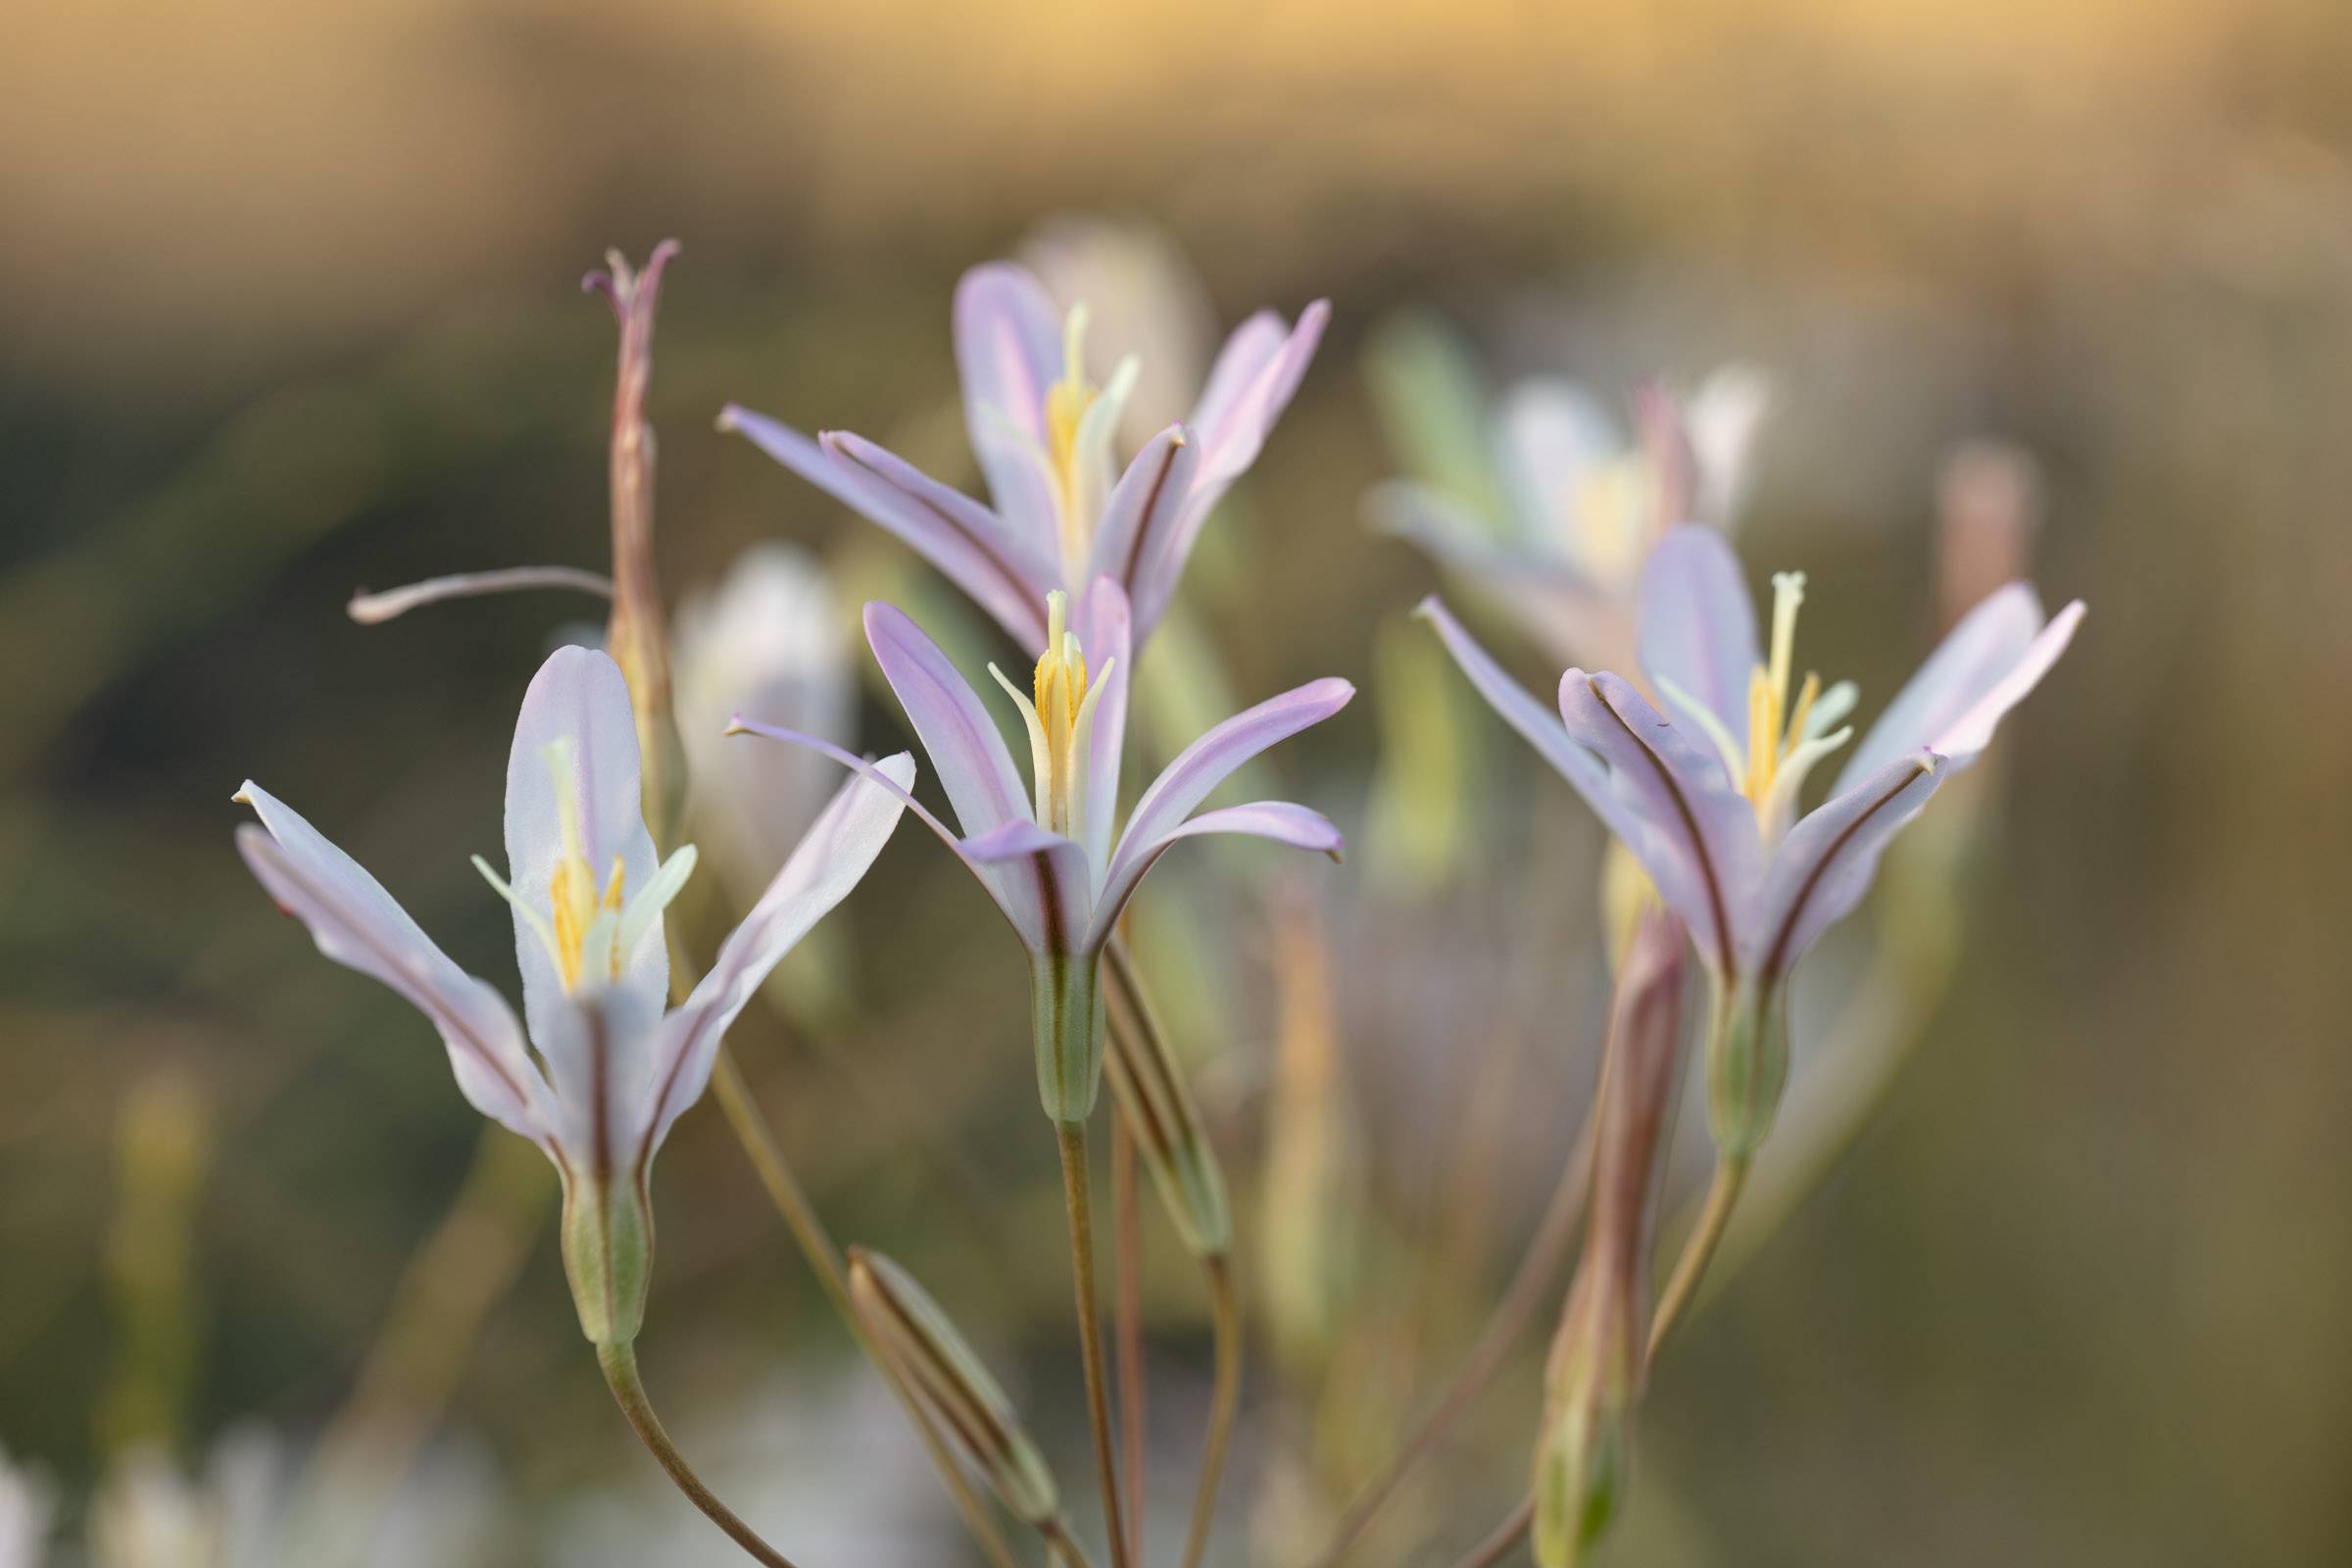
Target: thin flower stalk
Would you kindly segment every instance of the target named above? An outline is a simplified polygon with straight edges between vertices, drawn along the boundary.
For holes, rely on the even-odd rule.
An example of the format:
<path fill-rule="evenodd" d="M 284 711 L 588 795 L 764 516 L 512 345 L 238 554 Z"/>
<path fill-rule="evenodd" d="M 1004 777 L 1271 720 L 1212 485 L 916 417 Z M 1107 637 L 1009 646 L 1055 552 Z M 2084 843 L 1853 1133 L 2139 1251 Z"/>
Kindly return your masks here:
<path fill-rule="evenodd" d="M 1120 466 L 1114 442 L 1141 367 L 1131 356 L 1098 385 L 1087 367 L 1088 307 L 1060 311 L 1035 275 L 999 261 L 966 271 L 955 292 L 954 332 L 967 432 L 990 495 L 985 506 L 861 436 L 835 431 L 812 438 L 770 417 L 731 404 L 720 415 L 719 428 L 744 434 L 771 458 L 915 548 L 1033 655 L 1054 652 L 1042 605 L 1054 591 L 1078 599 L 1100 576 L 1113 579 L 1134 611 L 1134 645 L 1140 650 L 1167 608 L 1201 528 L 1222 495 L 1250 468 L 1304 374 L 1329 317 L 1328 302 L 1316 301 L 1291 325 L 1270 311 L 1253 315 L 1227 338 L 1186 421 L 1165 426 Z"/>

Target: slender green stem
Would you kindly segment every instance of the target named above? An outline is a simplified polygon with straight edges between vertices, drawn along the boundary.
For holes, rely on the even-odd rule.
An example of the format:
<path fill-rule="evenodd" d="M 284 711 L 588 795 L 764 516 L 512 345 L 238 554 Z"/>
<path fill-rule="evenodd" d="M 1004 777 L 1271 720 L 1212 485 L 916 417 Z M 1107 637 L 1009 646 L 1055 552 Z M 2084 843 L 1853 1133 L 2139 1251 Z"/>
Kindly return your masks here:
<path fill-rule="evenodd" d="M 1534 1504 L 1532 1494 L 1520 1502 L 1517 1507 L 1485 1538 L 1455 1564 L 1453 1568 L 1490 1568 L 1502 1559 L 1524 1540 L 1532 1523 Z"/>
<path fill-rule="evenodd" d="M 1046 1544 L 1049 1563 L 1058 1568 L 1090 1568 L 1089 1559 L 1068 1529 L 1066 1518 L 1056 1516 L 1039 1528 Z"/>
<path fill-rule="evenodd" d="M 986 1507 L 906 1386 L 877 1347 L 851 1301 L 843 1256 L 782 1153 L 730 1053 L 722 1047 L 717 1054 L 710 1088 L 766 1192 L 837 1311 L 872 1364 L 879 1369 L 921 1439 L 934 1467 L 954 1498 L 960 1516 L 994 1568 L 1017 1568 L 1014 1556 Z"/>
<path fill-rule="evenodd" d="M 1746 1159 L 1719 1158 L 1703 1206 L 1657 1305 L 1651 1321 L 1647 1354 L 1651 1360 L 1693 1297 L 1715 1248 L 1729 1222 L 1745 1179 Z"/>
<path fill-rule="evenodd" d="M 1584 1212 L 1592 1167 L 1592 1125 L 1590 1112 L 1530 1245 L 1490 1320 L 1441 1398 L 1387 1466 L 1358 1494 L 1337 1524 L 1332 1538 L 1308 1568 L 1332 1568 L 1355 1543 L 1410 1474 L 1451 1431 L 1490 1383 L 1543 1301 L 1565 1261 Z"/>
<path fill-rule="evenodd" d="M 1136 1145 L 1124 1115 L 1112 1116 L 1112 1200 L 1114 1234 L 1114 1333 L 1129 1553 L 1138 1565 L 1143 1562 L 1146 1416 L 1146 1392 L 1142 1341 L 1141 1242 Z"/>
<path fill-rule="evenodd" d="M 678 1452 L 654 1411 L 644 1390 L 631 1344 L 624 1342 L 598 1346 L 599 1363 L 621 1409 L 635 1432 L 683 1494 L 755 1559 L 770 1568 L 795 1568 L 791 1560 L 773 1548 L 712 1494 Z"/>
<path fill-rule="evenodd" d="M 1204 1443 L 1202 1463 L 1181 1568 L 1198 1568 L 1207 1544 L 1239 1402 L 1242 1348 L 1240 1306 L 1228 1260 L 1220 1254 L 1202 1259 L 1211 1301 L 1215 1367 L 1211 1408 Z"/>
<path fill-rule="evenodd" d="M 1079 1122 L 1056 1122 L 1067 1213 L 1075 1298 L 1090 1420 L 1113 1568 L 1131 1568 L 1119 1493 L 1118 1469 L 1108 1406 L 1106 1367 L 1099 1318 L 1093 1250 L 1086 1126 Z"/>

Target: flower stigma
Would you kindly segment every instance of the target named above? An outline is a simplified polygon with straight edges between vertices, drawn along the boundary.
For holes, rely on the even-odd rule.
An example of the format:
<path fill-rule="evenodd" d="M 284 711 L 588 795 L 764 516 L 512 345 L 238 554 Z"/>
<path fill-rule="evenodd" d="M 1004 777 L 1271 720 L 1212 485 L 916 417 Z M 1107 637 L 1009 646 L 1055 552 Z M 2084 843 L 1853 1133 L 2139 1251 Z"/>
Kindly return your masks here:
<path fill-rule="evenodd" d="M 551 742 L 542 753 L 557 802 L 562 848 L 550 877 L 547 914 L 523 898 L 476 855 L 472 864 L 536 933 L 555 961 L 566 994 L 578 990 L 585 974 L 600 985 L 617 982 L 640 940 L 681 890 L 697 862 L 693 845 L 681 846 L 657 871 L 650 884 L 631 902 L 626 897 L 624 863 L 616 854 L 600 893 L 593 867 L 588 858 L 572 778 L 572 748 L 568 738 Z"/>
<path fill-rule="evenodd" d="M 1020 707 L 1031 740 L 1036 821 L 1050 831 L 1070 837 L 1084 818 L 1085 758 L 1091 742 L 1093 715 L 1103 681 L 1091 679 L 1080 640 L 1067 626 L 1068 594 L 1057 589 L 1047 596 L 1048 631 L 1046 650 L 1034 666 L 1033 697 L 1024 695 L 993 662 L 990 673 Z M 1105 680 L 1116 663 L 1115 659 L 1104 663 L 1101 675 Z"/>
<path fill-rule="evenodd" d="M 1084 340 L 1090 313 L 1083 303 L 1069 311 L 1063 331 L 1064 374 L 1048 390 L 1046 413 L 1050 465 L 1054 483 L 1065 556 L 1083 560 L 1090 539 L 1091 521 L 1081 514 L 1079 442 L 1086 416 L 1102 390 L 1090 383 L 1084 371 Z"/>

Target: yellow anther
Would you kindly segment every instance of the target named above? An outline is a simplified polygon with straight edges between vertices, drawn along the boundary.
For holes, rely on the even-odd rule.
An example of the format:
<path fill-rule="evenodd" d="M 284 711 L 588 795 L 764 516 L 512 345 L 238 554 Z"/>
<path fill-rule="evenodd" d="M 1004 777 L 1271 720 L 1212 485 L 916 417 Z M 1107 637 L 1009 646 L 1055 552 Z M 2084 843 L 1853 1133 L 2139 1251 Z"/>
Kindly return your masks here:
<path fill-rule="evenodd" d="M 1084 336 L 1088 319 L 1088 309 L 1082 304 L 1071 310 L 1064 326 L 1064 374 L 1048 391 L 1045 412 L 1051 464 L 1058 501 L 1063 544 L 1082 560 L 1092 523 L 1079 513 L 1078 438 L 1085 416 L 1101 392 L 1087 378 L 1083 366 Z"/>
<path fill-rule="evenodd" d="M 1089 672 L 1078 638 L 1066 626 L 1067 595 L 1057 590 L 1048 596 L 1048 645 L 1034 671 L 1034 709 L 1041 741 L 1038 760 L 1045 765 L 1038 785 L 1041 824 L 1055 832 L 1070 833 L 1070 804 L 1081 760 L 1075 755 L 1078 724 L 1089 691 Z"/>

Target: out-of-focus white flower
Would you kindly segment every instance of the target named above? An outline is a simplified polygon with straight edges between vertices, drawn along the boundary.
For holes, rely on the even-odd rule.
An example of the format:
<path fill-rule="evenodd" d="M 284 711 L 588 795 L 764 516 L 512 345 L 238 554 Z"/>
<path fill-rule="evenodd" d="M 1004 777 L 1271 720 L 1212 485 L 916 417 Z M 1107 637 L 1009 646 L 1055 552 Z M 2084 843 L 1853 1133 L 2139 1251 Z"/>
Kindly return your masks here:
<path fill-rule="evenodd" d="M 850 728 L 852 698 L 843 636 L 832 602 L 832 583 L 819 563 L 805 550 L 763 542 L 741 555 L 715 590 L 689 597 L 675 618 L 672 659 L 676 712 L 689 766 L 691 819 L 728 890 L 741 905 L 757 899 L 832 792 L 834 765 L 812 755 L 749 747 L 726 737 L 727 724 L 736 716 L 810 733 L 837 737 Z"/>
<path fill-rule="evenodd" d="M 36 1475 L 12 1464 L 0 1449 L 0 1568 L 38 1568 L 44 1562 L 55 1499 L 48 1485 Z"/>
<path fill-rule="evenodd" d="M 482 1568 L 497 1559 L 493 1538 L 499 1487 L 491 1466 L 471 1449 L 452 1448 L 430 1452 L 387 1496 L 339 1500 L 301 1490 L 279 1439 L 259 1428 L 234 1429 L 214 1446 L 201 1473 L 190 1475 L 156 1447 L 134 1449 L 113 1464 L 91 1503 L 86 1552 L 91 1568 Z M 13 1563 L 0 1549 L 0 1566 Z"/>
<path fill-rule="evenodd" d="M 1106 383 L 1121 362 L 1133 356 L 1140 368 L 1120 422 L 1120 437 L 1129 447 L 1140 447 L 1164 426 L 1186 417 L 1194 391 L 1204 383 L 1217 319 L 1207 291 L 1187 258 L 1159 228 L 1146 220 L 1072 212 L 1044 220 L 1021 245 L 1016 256 L 1040 280 L 1063 314 L 1085 304 L 1092 312 L 1086 369 L 1097 383 Z"/>

